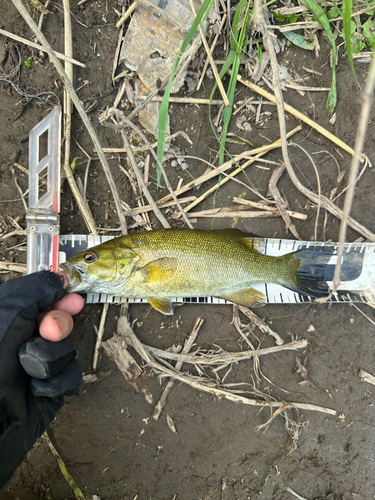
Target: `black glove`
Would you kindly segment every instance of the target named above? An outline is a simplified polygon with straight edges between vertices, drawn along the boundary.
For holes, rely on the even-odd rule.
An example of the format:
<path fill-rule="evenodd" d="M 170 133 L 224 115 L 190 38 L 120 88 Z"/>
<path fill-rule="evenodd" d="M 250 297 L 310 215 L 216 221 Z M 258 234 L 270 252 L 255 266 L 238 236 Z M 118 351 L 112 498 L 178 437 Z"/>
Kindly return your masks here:
<path fill-rule="evenodd" d="M 76 355 L 67 339 L 57 342 L 49 342 L 38 335 L 37 319 L 39 314 L 65 295 L 62 279 L 54 273 L 43 271 L 6 282 L 0 286 L 0 488 L 5 485 L 28 451 L 54 418 L 64 402 L 64 394 L 71 395 L 76 392 L 82 380 L 82 374 L 78 364 L 74 359 Z"/>

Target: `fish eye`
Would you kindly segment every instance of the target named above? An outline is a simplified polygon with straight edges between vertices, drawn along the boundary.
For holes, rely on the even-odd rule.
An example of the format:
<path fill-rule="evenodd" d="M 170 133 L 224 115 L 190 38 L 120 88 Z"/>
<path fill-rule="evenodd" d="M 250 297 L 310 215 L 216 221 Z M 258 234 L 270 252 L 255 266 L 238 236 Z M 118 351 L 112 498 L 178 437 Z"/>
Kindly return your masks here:
<path fill-rule="evenodd" d="M 96 261 L 97 259 L 97 257 L 95 253 L 91 252 L 90 253 L 86 253 L 84 256 L 84 259 L 86 263 L 92 263 Z"/>

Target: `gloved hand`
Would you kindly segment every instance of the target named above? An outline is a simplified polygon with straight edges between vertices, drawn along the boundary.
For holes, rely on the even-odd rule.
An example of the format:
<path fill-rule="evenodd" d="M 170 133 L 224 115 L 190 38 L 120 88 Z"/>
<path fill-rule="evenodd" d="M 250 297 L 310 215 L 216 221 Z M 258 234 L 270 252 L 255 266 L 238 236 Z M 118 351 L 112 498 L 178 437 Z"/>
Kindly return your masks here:
<path fill-rule="evenodd" d="M 71 395 L 76 392 L 82 380 L 82 374 L 78 364 L 74 359 L 76 355 L 67 338 L 73 327 L 72 314 L 78 313 L 84 305 L 83 299 L 77 294 L 66 295 L 64 288 L 64 277 L 47 271 L 43 271 L 9 281 L 0 285 L 0 488 L 7 482 L 28 451 L 54 418 L 64 402 L 64 394 Z"/>

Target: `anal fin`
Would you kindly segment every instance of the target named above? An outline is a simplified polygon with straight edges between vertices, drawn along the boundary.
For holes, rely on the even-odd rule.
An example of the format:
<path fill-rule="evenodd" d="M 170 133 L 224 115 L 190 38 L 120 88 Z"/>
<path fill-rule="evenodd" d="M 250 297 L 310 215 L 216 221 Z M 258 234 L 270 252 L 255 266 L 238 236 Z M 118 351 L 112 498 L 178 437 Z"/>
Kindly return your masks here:
<path fill-rule="evenodd" d="M 166 315 L 172 315 L 174 314 L 171 300 L 169 298 L 151 297 L 146 299 L 148 300 L 148 301 L 153 308 Z"/>
<path fill-rule="evenodd" d="M 247 288 L 239 290 L 225 294 L 222 294 L 219 298 L 241 305 L 246 306 L 258 307 L 263 305 L 266 301 L 266 297 L 263 293 L 258 291 L 251 287 L 247 287 Z"/>

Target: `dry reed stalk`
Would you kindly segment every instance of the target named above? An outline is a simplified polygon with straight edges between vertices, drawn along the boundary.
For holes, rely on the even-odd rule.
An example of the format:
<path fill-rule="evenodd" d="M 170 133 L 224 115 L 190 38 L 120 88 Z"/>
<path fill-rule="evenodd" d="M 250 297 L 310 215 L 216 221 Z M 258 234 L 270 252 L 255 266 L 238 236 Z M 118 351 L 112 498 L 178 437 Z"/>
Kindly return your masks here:
<path fill-rule="evenodd" d="M 269 192 L 275 200 L 277 208 L 286 225 L 286 229 L 290 231 L 296 239 L 301 240 L 301 239 L 295 226 L 291 221 L 290 217 L 286 209 L 286 204 L 279 191 L 277 187 L 277 183 L 285 169 L 285 164 L 282 164 L 281 166 L 274 170 L 271 176 L 269 183 Z"/>
<path fill-rule="evenodd" d="M 209 189 L 198 198 L 192 204 L 185 208 L 185 212 L 188 212 L 220 187 L 237 175 L 262 156 L 273 149 L 280 147 L 280 139 L 271 144 L 257 149 L 252 152 L 253 154 L 260 149 L 262 151 L 247 161 L 240 167 L 236 169 L 214 186 Z M 181 188 L 183 193 L 192 187 L 186 188 L 190 186 L 194 187 L 205 181 L 221 174 L 225 175 L 225 171 L 232 167 L 233 163 L 245 157 L 245 153 L 238 156 L 217 168 L 214 171 L 204 175 Z M 290 137 L 301 130 L 302 126 L 298 126 L 287 134 Z M 258 193 L 255 193 L 260 197 L 266 199 Z M 176 194 L 181 194 L 181 191 Z M 166 197 L 162 200 L 165 201 Z"/>
<path fill-rule="evenodd" d="M 112 76 L 112 83 L 114 87 L 115 85 L 115 74 L 117 69 L 118 63 L 118 59 L 121 48 L 121 46 L 123 38 L 123 34 L 124 32 L 122 28 L 119 33 L 117 45 L 114 58 L 112 69 L 112 73 L 111 78 Z"/>
<path fill-rule="evenodd" d="M 173 134 L 167 137 L 166 137 L 165 141 L 168 141 L 177 137 L 180 136 L 184 137 L 190 145 L 194 145 L 193 144 L 189 137 L 185 132 L 181 131 L 178 131 Z M 125 153 L 127 152 L 126 148 L 103 148 L 104 153 Z M 145 146 L 141 147 L 132 147 L 133 153 L 147 151 L 149 150 L 149 147 Z M 99 117 L 99 121 L 101 121 L 102 122 L 105 118 L 105 113 Z M 151 147 L 154 148 L 157 146 L 157 142 L 153 142 L 155 143 L 151 143 Z M 96 152 L 95 150 L 94 148 L 94 152 Z"/>
<path fill-rule="evenodd" d="M 24 44 L 47 53 L 49 51 L 44 47 L 36 43 L 30 41 L 24 38 L 4 30 L 0 28 L 0 34 Z M 85 68 L 86 65 L 76 60 L 54 50 L 56 57 L 62 60 L 67 61 L 78 66 Z"/>
<path fill-rule="evenodd" d="M 375 59 L 373 58 L 370 68 L 369 74 L 363 94 L 363 100 L 358 128 L 357 129 L 355 144 L 355 153 L 353 157 L 348 182 L 348 187 L 344 204 L 342 221 L 340 226 L 338 250 L 337 253 L 337 262 L 335 268 L 332 294 L 336 291 L 340 283 L 340 275 L 345 242 L 348 222 L 351 209 L 354 197 L 356 183 L 366 135 L 372 103 L 372 97 L 375 86 Z"/>
<path fill-rule="evenodd" d="M 11 169 L 15 185 L 21 197 L 22 202 L 24 206 L 25 212 L 26 213 L 28 212 L 28 208 L 25 199 L 26 192 L 25 191 L 25 196 L 22 190 L 18 183 L 17 177 L 15 173 L 14 167 L 11 167 Z"/>
<path fill-rule="evenodd" d="M 251 206 L 251 207 L 260 209 L 261 210 L 266 210 L 272 212 L 278 211 L 276 210 L 278 209 L 272 206 L 269 206 L 263 203 L 259 203 L 244 199 L 235 197 L 233 197 L 233 202 L 239 204 Z M 305 214 L 304 214 L 289 210 L 286 210 L 287 214 L 291 217 L 302 220 L 305 220 L 309 217 Z"/>
<path fill-rule="evenodd" d="M 235 211 L 236 207 L 225 207 L 219 208 L 206 210 L 198 212 L 191 212 L 188 216 L 193 219 L 198 218 L 241 218 L 245 219 L 260 218 L 273 218 L 281 216 L 279 212 L 273 211 L 274 212 L 266 211 L 256 211 L 236 210 Z M 172 218 L 176 219 L 179 218 L 177 213 Z"/>
<path fill-rule="evenodd" d="M 375 321 L 371 319 L 368 315 L 359 308 L 356 304 L 352 303 L 351 305 L 362 315 L 374 326 L 375 326 Z M 373 308 L 375 307 L 375 306 L 374 306 L 370 304 L 366 304 Z"/>
<path fill-rule="evenodd" d="M 152 211 L 152 206 L 150 205 L 144 205 L 144 206 L 127 210 L 123 203 L 123 205 L 125 216 L 133 217 L 135 215 L 139 215 L 148 212 Z M 159 208 L 167 208 L 175 205 L 175 203 L 173 199 L 172 201 L 161 204 L 158 202 L 156 202 Z M 188 203 L 195 200 L 197 196 L 192 196 L 188 197 L 179 199 L 180 203 Z"/>
<path fill-rule="evenodd" d="M 321 204 L 321 185 L 318 170 L 312 157 L 302 146 L 296 143 L 290 143 L 291 146 L 295 146 L 302 150 L 306 155 L 309 159 L 313 166 L 316 176 L 317 180 L 318 194 L 318 200 L 316 216 L 315 222 L 314 235 L 314 240 L 318 242 L 318 224 L 320 212 Z M 335 159 L 332 155 L 331 156 Z"/>
<path fill-rule="evenodd" d="M 219 29 L 218 33 L 216 34 L 212 44 L 210 48 L 210 53 L 212 54 L 215 48 L 225 22 L 227 15 L 224 13 Z M 207 57 L 197 86 L 196 91 L 199 91 L 201 87 L 204 78 L 208 67 L 209 61 L 208 57 Z M 211 104 L 214 102 L 213 100 Z"/>
<path fill-rule="evenodd" d="M 0 241 L 2 241 L 11 237 L 16 236 L 26 236 L 28 231 L 20 229 L 21 230 L 17 229 L 3 235 L 1 236 L 0 237 Z"/>
<path fill-rule="evenodd" d="M 126 229 L 126 222 L 122 210 L 121 203 L 113 177 L 98 137 L 84 108 L 76 92 L 65 71 L 53 50 L 43 34 L 38 28 L 27 10 L 21 0 L 12 0 L 18 11 L 26 22 L 48 54 L 56 69 L 62 79 L 67 90 L 71 96 L 72 100 L 84 123 L 96 148 L 114 200 L 120 223 L 120 225 Z"/>
<path fill-rule="evenodd" d="M 198 29 L 202 41 L 212 68 L 213 73 L 219 90 L 223 100 L 225 106 L 230 106 L 230 104 L 221 79 L 215 63 L 205 35 L 201 24 Z M 189 3 L 194 16 L 196 18 L 196 11 L 194 5 L 193 0 L 189 0 Z"/>
<path fill-rule="evenodd" d="M 27 270 L 27 265 L 25 264 L 14 263 L 9 261 L 0 261 L 0 268 L 1 270 L 12 271 L 26 274 Z"/>
<path fill-rule="evenodd" d="M 203 98 L 177 97 L 170 97 L 169 100 L 170 103 L 191 104 L 196 104 L 213 105 L 211 106 L 218 105 L 222 105 L 224 101 L 220 100 L 212 100 Z M 162 96 L 154 96 L 151 100 L 151 102 L 160 102 L 164 99 L 163 98 Z M 141 100 L 141 101 L 145 100 L 148 96 L 138 96 L 137 99 Z"/>
<path fill-rule="evenodd" d="M 87 497 L 85 496 L 76 482 L 69 472 L 63 460 L 58 452 L 52 443 L 46 430 L 43 435 L 52 453 L 56 458 L 58 462 L 59 467 L 65 479 L 71 488 L 76 500 L 87 500 Z"/>
<path fill-rule="evenodd" d="M 99 327 L 97 334 L 97 338 L 95 346 L 93 361 L 93 370 L 96 370 L 99 354 L 100 349 L 104 332 L 105 322 L 107 314 L 109 307 L 109 303 L 104 303 L 100 322 Z"/>
<path fill-rule="evenodd" d="M 155 214 L 164 228 L 169 228 L 171 227 L 158 207 L 155 202 L 145 182 L 141 172 L 137 164 L 129 141 L 126 133 L 123 127 L 121 127 L 121 132 L 124 144 L 126 148 L 129 159 L 133 169 L 136 175 L 138 183 L 140 187 L 145 195 Z"/>
<path fill-rule="evenodd" d="M 166 404 L 168 395 L 169 395 L 174 385 L 175 381 L 174 379 L 170 379 L 166 385 L 160 398 L 154 409 L 152 414 L 152 418 L 157 421 L 162 411 Z M 198 317 L 191 333 L 186 341 L 182 351 L 183 354 L 187 354 L 192 347 L 195 341 L 201 327 L 204 321 L 202 318 Z M 175 370 L 180 371 L 184 362 L 178 361 L 175 366 Z"/>
<path fill-rule="evenodd" d="M 375 385 L 375 376 L 374 376 L 367 372 L 361 369 L 359 372 L 359 377 L 364 381 L 369 383 L 373 385 Z"/>
<path fill-rule="evenodd" d="M 138 6 L 139 5 L 138 2 L 134 1 L 130 6 L 125 13 L 116 24 L 116 28 L 120 28 L 122 25 L 130 16 Z"/>
<path fill-rule="evenodd" d="M 204 174 L 196 179 L 174 191 L 177 197 L 178 196 L 190 190 L 230 169 L 235 163 L 252 155 L 254 161 L 259 158 L 255 156 L 259 153 L 264 154 L 280 146 L 280 139 L 272 144 L 261 147 L 251 151 L 244 152 L 225 163 L 216 170 Z M 174 198 L 170 194 L 157 201 L 158 204 L 169 201 Z M 290 137 L 294 134 L 302 129 L 300 125 L 288 133 L 288 137 Z M 116 152 L 127 152 L 123 150 L 119 151 L 112 148 L 111 151 Z"/>
<path fill-rule="evenodd" d="M 42 27 L 42 26 L 45 14 L 42 12 L 40 16 L 38 24 L 38 27 L 41 31 Z M 46 0 L 45 4 L 44 5 L 44 6 L 47 10 L 47 8 L 50 2 L 50 0 Z"/>

